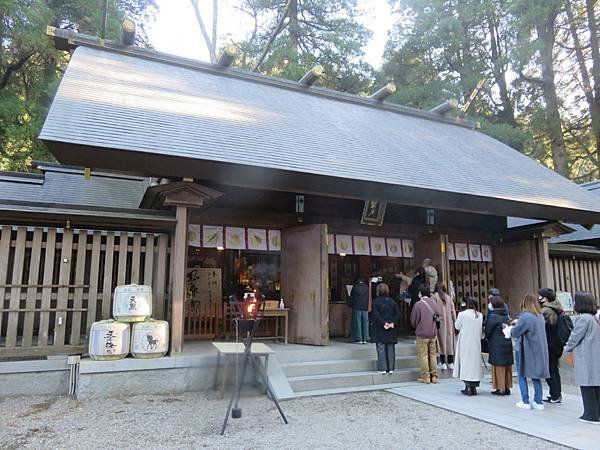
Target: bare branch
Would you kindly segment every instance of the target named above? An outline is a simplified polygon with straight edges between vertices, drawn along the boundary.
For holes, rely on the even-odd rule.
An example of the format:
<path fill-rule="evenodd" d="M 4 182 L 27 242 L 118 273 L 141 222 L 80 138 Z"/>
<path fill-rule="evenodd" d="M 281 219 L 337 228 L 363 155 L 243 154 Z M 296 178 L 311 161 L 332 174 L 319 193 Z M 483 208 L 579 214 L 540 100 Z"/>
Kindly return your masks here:
<path fill-rule="evenodd" d="M 198 4 L 198 0 L 190 0 L 194 10 L 196 17 L 198 23 L 202 34 L 209 52 L 210 61 L 213 63 L 217 63 L 216 50 L 216 42 L 212 40 L 208 34 L 207 30 L 204 23 Z M 213 12 L 213 23 L 216 19 L 215 10 Z M 213 37 L 215 34 L 215 30 L 213 30 Z M 215 2 L 218 0 L 214 0 Z"/>
<path fill-rule="evenodd" d="M 289 13 L 291 6 L 293 0 L 288 0 L 284 9 L 280 17 L 275 29 L 266 44 L 263 52 L 256 63 L 253 69 L 256 72 L 264 61 L 273 43 L 276 38 L 281 32 L 285 27 L 285 20 Z"/>
<path fill-rule="evenodd" d="M 22 57 L 18 59 L 13 63 L 8 65 L 4 73 L 0 79 L 0 89 L 4 89 L 8 84 L 9 80 L 13 73 L 17 71 L 36 53 L 35 50 L 31 50 L 23 55 Z"/>

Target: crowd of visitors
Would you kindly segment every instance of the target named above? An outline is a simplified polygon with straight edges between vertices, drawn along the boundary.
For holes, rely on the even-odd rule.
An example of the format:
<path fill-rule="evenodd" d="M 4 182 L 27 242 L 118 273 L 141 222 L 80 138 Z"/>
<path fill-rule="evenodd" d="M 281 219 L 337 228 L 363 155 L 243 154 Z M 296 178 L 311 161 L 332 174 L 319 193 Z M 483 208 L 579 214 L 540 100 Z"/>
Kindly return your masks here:
<path fill-rule="evenodd" d="M 479 299 L 472 297 L 464 298 L 457 316 L 453 294 L 444 282 L 437 282 L 437 271 L 433 288 L 431 284 L 433 271 L 418 268 L 413 278 L 398 274 L 408 285 L 410 323 L 414 329 L 420 373 L 417 381 L 427 384 L 438 383 L 438 370 L 452 370 L 453 376 L 464 382 L 463 395 L 474 397 L 483 377 L 484 353 L 488 353 L 491 367 L 493 395 L 504 396 L 511 395 L 514 364 L 516 366 L 520 397 L 515 406 L 523 409 L 544 410 L 544 404 L 558 404 L 562 402 L 560 362 L 564 352 L 566 361 L 573 361 L 576 384 L 580 386 L 584 410 L 580 420 L 587 423 L 600 424 L 600 321 L 596 299 L 589 292 L 577 292 L 574 298 L 574 310 L 576 317 L 574 324 L 564 310 L 554 291 L 549 288 L 539 289 L 538 294 L 528 293 L 522 299 L 518 317 L 511 317 L 510 310 L 497 288 L 490 289 L 487 315 L 479 310 Z M 370 302 L 368 285 L 361 279 L 352 289 L 349 302 L 353 309 L 352 336 L 356 342 L 365 343 L 369 338 L 369 326 L 368 311 L 371 310 L 372 341 L 376 343 L 378 361 L 377 370 L 381 373 L 393 373 L 395 366 L 395 347 L 400 319 L 400 310 L 396 301 L 390 297 L 389 287 L 384 282 L 376 285 L 376 297 Z M 546 381 L 550 394 L 543 399 L 542 379 Z M 533 388 L 533 397 L 530 398 L 529 379 Z"/>

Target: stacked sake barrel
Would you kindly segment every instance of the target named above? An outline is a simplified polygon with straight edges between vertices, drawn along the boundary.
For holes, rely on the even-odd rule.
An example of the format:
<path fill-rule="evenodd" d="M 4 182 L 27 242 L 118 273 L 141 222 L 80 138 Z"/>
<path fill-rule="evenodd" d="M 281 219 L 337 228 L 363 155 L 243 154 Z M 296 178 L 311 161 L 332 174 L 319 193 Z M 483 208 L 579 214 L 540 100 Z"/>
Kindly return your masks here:
<path fill-rule="evenodd" d="M 158 358 L 164 356 L 168 350 L 168 341 L 169 335 L 168 322 L 151 319 L 152 311 L 152 291 L 150 286 L 132 284 L 119 286 L 115 289 L 113 303 L 113 316 L 115 320 L 103 320 L 92 324 L 89 345 L 89 354 L 92 359 L 102 361 L 123 359 L 130 353 L 136 358 Z"/>

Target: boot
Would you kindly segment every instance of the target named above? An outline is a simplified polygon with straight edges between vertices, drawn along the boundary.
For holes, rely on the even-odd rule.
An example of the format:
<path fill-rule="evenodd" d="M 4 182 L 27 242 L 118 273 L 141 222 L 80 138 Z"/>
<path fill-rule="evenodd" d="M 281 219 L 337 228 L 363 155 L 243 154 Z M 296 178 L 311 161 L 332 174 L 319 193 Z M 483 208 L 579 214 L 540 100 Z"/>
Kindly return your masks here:
<path fill-rule="evenodd" d="M 475 387 L 470 387 L 469 389 L 471 394 L 469 395 L 473 396 L 477 395 L 477 391 Z"/>
<path fill-rule="evenodd" d="M 472 396 L 471 390 L 465 383 L 465 388 L 459 392 L 461 392 L 461 393 L 468 396 Z"/>

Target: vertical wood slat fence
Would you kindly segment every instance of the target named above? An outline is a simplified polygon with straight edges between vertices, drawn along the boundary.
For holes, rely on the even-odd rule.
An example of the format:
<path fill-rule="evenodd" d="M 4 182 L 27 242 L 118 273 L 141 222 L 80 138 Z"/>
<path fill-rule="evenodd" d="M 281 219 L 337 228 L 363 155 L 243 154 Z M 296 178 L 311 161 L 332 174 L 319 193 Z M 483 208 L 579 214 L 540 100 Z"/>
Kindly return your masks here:
<path fill-rule="evenodd" d="M 153 318 L 164 319 L 166 315 L 169 259 L 169 239 L 167 234 L 154 234 L 137 232 L 47 228 L 3 225 L 0 229 L 0 357 L 27 356 L 44 356 L 54 354 L 73 354 L 85 351 L 91 325 L 95 321 L 111 318 L 113 290 L 117 285 L 133 283 L 151 285 L 153 290 Z"/>
<path fill-rule="evenodd" d="M 578 291 L 587 291 L 592 293 L 598 302 L 600 299 L 600 260 L 589 260 L 565 258 L 551 257 L 551 261 L 553 282 L 553 288 L 557 291 L 562 291 L 569 292 L 573 294 Z"/>
<path fill-rule="evenodd" d="M 495 286 L 494 281 L 494 268 L 493 263 L 489 262 L 457 261 L 453 259 L 450 263 L 450 279 L 453 281 L 456 294 L 457 310 L 464 297 L 473 296 L 479 299 L 479 304 L 480 310 L 485 315 L 487 311 L 488 293 L 489 289 Z"/>

